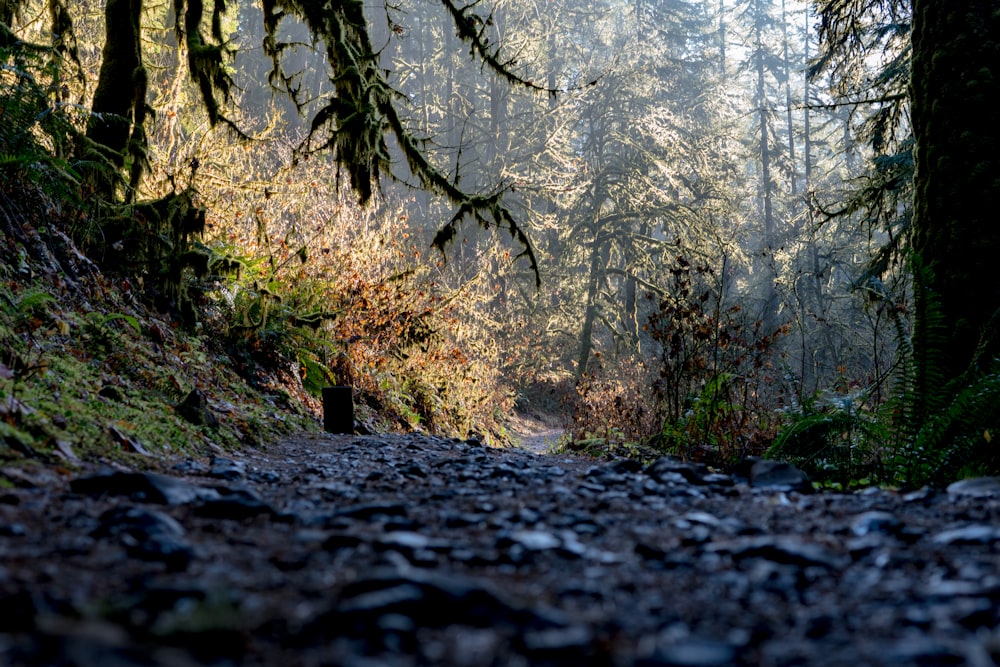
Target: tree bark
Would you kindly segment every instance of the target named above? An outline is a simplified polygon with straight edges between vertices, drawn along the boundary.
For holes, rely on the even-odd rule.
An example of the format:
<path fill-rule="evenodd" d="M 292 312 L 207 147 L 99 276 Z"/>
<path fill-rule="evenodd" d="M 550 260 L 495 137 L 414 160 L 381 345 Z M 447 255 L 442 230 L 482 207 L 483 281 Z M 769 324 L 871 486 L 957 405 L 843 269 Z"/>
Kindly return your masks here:
<path fill-rule="evenodd" d="M 914 0 L 913 8 L 912 118 L 915 150 L 913 249 L 920 268 L 915 273 L 915 322 L 914 339 L 915 389 L 922 404 L 917 420 L 928 417 L 947 397 L 944 387 L 970 370 L 988 367 L 1000 352 L 996 320 L 1000 301 L 1000 280 L 996 274 L 1000 255 L 1000 170 L 997 165 L 1000 148 L 1000 118 L 993 95 L 1000 80 L 1000 14 L 993 0 Z"/>
<path fill-rule="evenodd" d="M 124 157 L 137 110 L 140 115 L 145 107 L 146 77 L 142 62 L 140 38 L 141 34 L 140 21 L 143 0 L 107 0 L 105 13 L 106 35 L 99 77 L 92 104 L 93 119 L 86 136 L 108 149 L 109 157 L 119 165 L 124 164 Z"/>

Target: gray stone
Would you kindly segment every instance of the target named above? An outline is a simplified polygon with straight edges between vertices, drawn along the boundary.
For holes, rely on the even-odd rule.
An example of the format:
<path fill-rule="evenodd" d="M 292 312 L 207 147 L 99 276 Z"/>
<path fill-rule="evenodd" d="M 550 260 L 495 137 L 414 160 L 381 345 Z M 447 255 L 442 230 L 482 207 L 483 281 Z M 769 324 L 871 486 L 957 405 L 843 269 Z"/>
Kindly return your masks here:
<path fill-rule="evenodd" d="M 853 534 L 859 537 L 874 533 L 890 535 L 896 534 L 902 529 L 902 522 L 895 516 L 889 512 L 879 511 L 869 511 L 859 515 L 851 522 L 851 530 Z"/>
<path fill-rule="evenodd" d="M 557 549 L 562 545 L 562 540 L 557 536 L 550 532 L 539 530 L 516 530 L 502 536 L 498 541 L 507 546 L 515 544 L 529 551 L 541 551 Z"/>
<path fill-rule="evenodd" d="M 753 463 L 750 471 L 749 482 L 752 487 L 786 491 L 796 491 L 802 493 L 808 493 L 814 490 L 807 474 L 789 463 L 766 460 L 759 460 Z"/>
<path fill-rule="evenodd" d="M 705 479 L 710 473 L 705 465 L 687 462 L 672 456 L 665 456 L 656 460 L 643 471 L 646 475 L 664 483 L 676 482 L 679 477 L 689 483 L 699 485 L 706 485 L 710 482 Z"/>
<path fill-rule="evenodd" d="M 791 536 L 766 536 L 746 537 L 708 545 L 705 550 L 710 553 L 727 553 L 737 560 L 748 558 L 762 558 L 777 563 L 803 567 L 816 566 L 837 570 L 845 564 L 842 558 L 830 550 L 818 544 L 806 542 Z"/>
<path fill-rule="evenodd" d="M 231 481 L 235 481 L 243 478 L 246 473 L 246 467 L 245 463 L 222 457 L 214 457 L 211 462 L 211 468 L 209 472 L 209 477 Z"/>
<path fill-rule="evenodd" d="M 693 638 L 685 638 L 658 650 L 651 656 L 641 659 L 636 662 L 637 667 L 727 667 L 734 664 L 737 660 L 738 656 L 737 650 L 729 643 Z"/>
<path fill-rule="evenodd" d="M 121 495 L 145 502 L 170 505 L 182 505 L 204 500 L 216 499 L 220 497 L 217 491 L 191 484 L 183 480 L 155 473 L 134 473 L 115 471 L 74 479 L 69 486 L 74 493 L 97 496 L 106 495 L 116 496 Z"/>
<path fill-rule="evenodd" d="M 934 543 L 945 545 L 991 544 L 1000 540 L 1000 528 L 982 524 L 975 524 L 947 530 L 937 533 L 931 538 Z"/>
<path fill-rule="evenodd" d="M 964 479 L 953 483 L 948 486 L 946 490 L 950 495 L 982 498 L 991 497 L 1000 497 L 1000 477 L 995 476 L 993 477 L 984 477 Z"/>
<path fill-rule="evenodd" d="M 106 511 L 99 519 L 100 525 L 92 534 L 94 538 L 113 537 L 118 538 L 130 556 L 138 559 L 165 562 L 170 570 L 177 571 L 185 569 L 194 557 L 194 550 L 184 540 L 185 531 L 179 522 L 163 512 L 137 507 L 119 507 Z"/>

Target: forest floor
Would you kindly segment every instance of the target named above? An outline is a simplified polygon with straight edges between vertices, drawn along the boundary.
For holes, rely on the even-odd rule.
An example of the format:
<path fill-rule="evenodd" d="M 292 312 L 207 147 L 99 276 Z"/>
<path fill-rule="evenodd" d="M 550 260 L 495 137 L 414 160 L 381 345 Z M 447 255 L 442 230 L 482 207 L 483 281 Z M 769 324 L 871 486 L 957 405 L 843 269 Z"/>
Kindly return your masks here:
<path fill-rule="evenodd" d="M 366 436 L 306 434 L 212 458 L 164 459 L 161 473 L 84 463 L 72 471 L 55 466 L 24 466 L 0 471 L 15 486 L 0 491 L 0 665 L 152 666 L 227 665 L 466 665 L 831 665 L 992 665 L 1000 662 L 1000 480 L 970 480 L 941 491 L 815 493 L 790 466 L 761 462 L 733 476 L 664 457 L 648 467 L 631 460 L 605 461 L 542 453 L 559 428 L 536 419 L 521 423 L 524 449 L 484 447 L 478 440 L 445 439 L 419 434 Z"/>

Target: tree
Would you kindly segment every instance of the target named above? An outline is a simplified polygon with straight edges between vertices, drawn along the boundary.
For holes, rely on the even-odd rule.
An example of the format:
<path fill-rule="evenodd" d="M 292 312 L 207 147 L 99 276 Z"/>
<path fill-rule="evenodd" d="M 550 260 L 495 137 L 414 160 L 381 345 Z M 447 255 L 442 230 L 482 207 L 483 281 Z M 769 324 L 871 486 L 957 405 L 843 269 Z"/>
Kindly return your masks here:
<path fill-rule="evenodd" d="M 994 95 L 1000 73 L 1000 13 L 991 0 L 915 0 L 913 4 L 911 110 L 915 149 L 913 225 L 913 252 L 920 264 L 915 273 L 915 322 L 914 345 L 917 393 L 922 404 L 917 417 L 924 420 L 949 398 L 944 387 L 988 369 L 1000 353 L 1000 282 L 995 271 L 1000 250 L 1000 227 L 996 219 L 1000 203 L 1000 169 L 996 166 L 1000 149 L 1000 127 Z"/>
<path fill-rule="evenodd" d="M 454 207 L 454 217 L 441 228 L 433 243 L 443 249 L 465 219 L 473 219 L 483 226 L 505 229 L 518 244 L 537 277 L 537 263 L 528 237 L 504 202 L 504 191 L 467 192 L 429 157 L 423 143 L 407 123 L 404 97 L 394 89 L 374 47 L 364 3 L 354 0 L 330 3 L 322 0 L 259 0 L 264 25 L 263 52 L 271 59 L 270 86 L 290 99 L 298 110 L 309 116 L 309 129 L 297 152 L 301 158 L 320 153 L 331 155 L 362 203 L 369 201 L 382 179 L 397 177 L 391 144 L 419 185 L 447 199 Z M 90 184 L 97 193 L 112 202 L 132 202 L 145 169 L 148 72 L 143 59 L 145 5 L 142 0 L 106 0 L 105 5 L 105 32 L 99 78 L 92 99 L 89 125 L 78 157 L 89 162 Z M 227 65 L 232 55 L 229 35 L 224 33 L 225 0 L 174 0 L 169 5 L 178 49 L 185 55 L 187 68 L 211 125 L 227 125 L 242 138 L 243 132 L 227 113 L 235 83 Z M 513 59 L 507 59 L 492 34 L 493 16 L 476 3 L 465 5 L 449 0 L 440 3 L 458 37 L 469 47 L 470 55 L 506 83 L 540 91 L 546 90 L 516 72 Z M 289 24 L 300 24 L 309 31 L 309 48 L 322 51 L 328 67 L 326 89 L 318 92 L 305 84 L 290 55 L 303 44 L 282 39 Z M 66 7 L 57 0 L 48 3 L 54 51 L 74 45 L 73 25 Z M 13 23 L 32 0 L 14 0 L 0 3 L 0 45 L 15 44 Z M 148 208 L 148 212 L 170 208 L 165 201 Z M 397 9 L 386 4 L 387 21 Z M 93 163 L 101 159 L 110 170 Z"/>

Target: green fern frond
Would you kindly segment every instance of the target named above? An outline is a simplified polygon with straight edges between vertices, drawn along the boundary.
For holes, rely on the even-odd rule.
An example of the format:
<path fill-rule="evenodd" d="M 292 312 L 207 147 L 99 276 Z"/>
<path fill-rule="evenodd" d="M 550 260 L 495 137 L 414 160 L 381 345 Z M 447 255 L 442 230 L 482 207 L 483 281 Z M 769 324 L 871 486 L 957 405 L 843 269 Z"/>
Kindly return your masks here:
<path fill-rule="evenodd" d="M 886 428 L 874 415 L 857 409 L 856 401 L 848 398 L 818 409 L 812 400 L 802 414 L 794 416 L 791 422 L 779 435 L 766 453 L 766 457 L 788 461 L 808 472 L 817 480 L 834 479 L 844 482 L 850 482 L 858 471 L 869 469 L 879 461 L 881 448 L 888 435 Z"/>
<path fill-rule="evenodd" d="M 955 480 L 963 469 L 971 467 L 983 473 L 1000 473 L 1000 453 L 991 443 L 994 432 L 1000 433 L 1000 367 L 993 372 L 973 381 L 956 393 L 947 407 L 926 421 L 905 453 L 904 482 L 912 486 L 927 484 L 942 484 Z"/>

